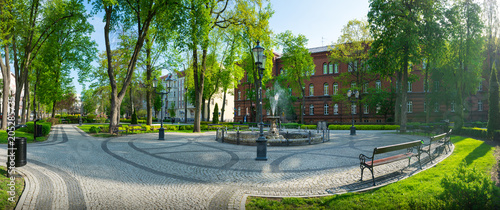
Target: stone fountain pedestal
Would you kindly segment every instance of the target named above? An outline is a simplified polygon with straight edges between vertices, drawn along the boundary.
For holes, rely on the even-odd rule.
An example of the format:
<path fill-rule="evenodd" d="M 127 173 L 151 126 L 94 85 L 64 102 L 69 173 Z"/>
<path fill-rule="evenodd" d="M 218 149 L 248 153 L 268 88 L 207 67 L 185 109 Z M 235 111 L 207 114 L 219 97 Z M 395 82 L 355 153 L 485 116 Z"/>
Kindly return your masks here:
<path fill-rule="evenodd" d="M 279 133 L 279 129 L 277 127 L 277 120 L 280 119 L 280 116 L 268 116 L 267 119 L 269 119 L 271 122 L 271 126 L 267 134 L 267 136 L 274 138 L 278 138 L 280 136 Z"/>

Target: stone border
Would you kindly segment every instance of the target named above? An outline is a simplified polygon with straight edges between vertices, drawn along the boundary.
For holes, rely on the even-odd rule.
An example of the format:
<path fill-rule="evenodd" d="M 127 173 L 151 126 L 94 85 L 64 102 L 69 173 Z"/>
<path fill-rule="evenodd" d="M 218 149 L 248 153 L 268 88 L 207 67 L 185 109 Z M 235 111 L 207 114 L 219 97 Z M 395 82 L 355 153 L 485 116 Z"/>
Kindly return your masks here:
<path fill-rule="evenodd" d="M 437 158 L 433 158 L 434 162 L 429 165 L 425 165 L 423 168 L 412 173 L 407 173 L 397 176 L 398 178 L 387 181 L 379 185 L 369 187 L 356 190 L 349 191 L 339 192 L 328 194 L 317 195 L 297 196 L 277 196 L 265 195 L 249 194 L 245 193 L 241 196 L 241 200 L 240 204 L 239 209 L 245 209 L 248 196 L 266 198 L 286 198 L 290 197 L 303 198 L 322 197 L 335 195 L 339 195 L 347 193 L 363 192 L 383 187 L 388 185 L 405 179 L 413 176 L 419 173 L 435 166 L 450 156 L 453 152 L 455 148 L 455 144 L 451 144 L 452 146 L 451 151 L 447 154 L 439 156 L 439 162 Z"/>

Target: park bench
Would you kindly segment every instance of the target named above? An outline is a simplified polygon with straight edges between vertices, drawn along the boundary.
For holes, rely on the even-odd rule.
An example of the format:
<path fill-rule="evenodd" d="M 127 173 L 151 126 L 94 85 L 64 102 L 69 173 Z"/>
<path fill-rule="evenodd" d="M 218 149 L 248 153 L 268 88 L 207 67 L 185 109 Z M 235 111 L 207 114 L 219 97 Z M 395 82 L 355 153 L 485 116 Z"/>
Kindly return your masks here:
<path fill-rule="evenodd" d="M 420 156 L 421 152 L 420 148 L 422 144 L 421 140 L 414 141 L 403 143 L 385 146 L 379 147 L 374 148 L 373 153 L 371 157 L 369 157 L 363 154 L 359 154 L 361 173 L 361 180 L 362 182 L 364 168 L 368 168 L 372 174 L 373 184 L 375 187 L 375 181 L 374 176 L 373 167 L 382 165 L 386 164 L 405 159 L 408 159 L 408 166 L 410 165 L 410 161 L 412 156 L 417 156 L 421 169 Z M 401 150 L 406 149 L 406 153 L 375 160 L 375 154 L 381 154 Z M 415 147 L 416 149 L 416 153 L 412 152 Z M 372 161 L 366 161 L 370 159 Z"/>
<path fill-rule="evenodd" d="M 118 135 L 123 132 L 127 130 L 123 129 L 122 125 L 118 125 L 113 129 L 113 133 Z"/>
<path fill-rule="evenodd" d="M 451 140 L 451 134 L 452 130 L 451 129 L 446 133 L 444 133 L 430 137 L 429 142 L 429 143 L 425 145 L 421 148 L 421 152 L 423 152 L 427 153 L 431 161 L 431 163 L 433 159 L 431 153 L 432 146 L 434 143 L 434 147 L 437 148 L 442 148 L 444 151 L 445 149 L 447 154 L 449 149 L 451 151 L 450 145 L 451 143 L 450 138 Z M 446 151 L 446 146 L 448 146 L 448 148 Z"/>

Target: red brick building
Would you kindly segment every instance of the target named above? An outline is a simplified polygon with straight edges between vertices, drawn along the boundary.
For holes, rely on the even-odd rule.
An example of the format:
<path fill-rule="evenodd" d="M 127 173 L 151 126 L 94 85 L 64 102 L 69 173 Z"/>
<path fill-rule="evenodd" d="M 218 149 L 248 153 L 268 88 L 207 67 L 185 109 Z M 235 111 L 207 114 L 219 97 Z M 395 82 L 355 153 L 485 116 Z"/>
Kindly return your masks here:
<path fill-rule="evenodd" d="M 344 88 L 339 80 L 340 74 L 349 71 L 347 64 L 342 63 L 336 64 L 329 61 L 329 56 L 328 46 L 309 49 L 315 65 L 315 71 L 308 81 L 305 81 L 305 105 L 304 122 L 308 124 L 315 124 L 320 121 L 325 121 L 331 123 L 339 123 L 350 124 L 352 115 L 350 114 L 351 104 L 333 102 L 332 95 L 336 94 L 340 94 L 340 89 Z M 408 93 L 408 122 L 424 122 L 426 117 L 424 83 L 421 66 L 415 66 L 412 73 L 418 75 L 420 79 L 409 84 Z M 245 74 L 240 84 L 235 90 L 234 105 L 235 109 L 234 116 L 234 122 L 254 122 L 256 111 L 255 102 L 250 100 L 245 94 L 247 89 L 254 89 L 253 84 L 249 83 Z M 477 94 L 467 99 L 466 104 L 466 121 L 487 121 L 487 87 L 484 81 Z M 389 116 L 385 118 L 365 105 L 360 109 L 358 107 L 354 116 L 355 122 L 359 123 L 360 115 L 362 115 L 362 123 L 387 123 L 386 120 L 395 116 Z M 439 121 L 446 117 L 448 118 L 454 114 L 454 104 L 444 105 L 442 104 L 438 106 L 433 106 L 430 115 L 430 121 Z M 368 83 L 368 87 L 372 88 L 389 87 L 393 85 L 390 79 L 376 79 Z M 282 73 L 281 59 L 277 56 L 274 60 L 273 75 L 277 76 Z M 299 111 L 300 99 L 294 105 L 296 111 L 297 119 L 292 121 L 300 121 Z M 266 121 L 267 112 L 264 108 L 264 121 Z M 265 97 L 266 88 L 263 88 L 263 93 Z M 272 84 L 270 83 L 265 86 L 269 88 Z"/>

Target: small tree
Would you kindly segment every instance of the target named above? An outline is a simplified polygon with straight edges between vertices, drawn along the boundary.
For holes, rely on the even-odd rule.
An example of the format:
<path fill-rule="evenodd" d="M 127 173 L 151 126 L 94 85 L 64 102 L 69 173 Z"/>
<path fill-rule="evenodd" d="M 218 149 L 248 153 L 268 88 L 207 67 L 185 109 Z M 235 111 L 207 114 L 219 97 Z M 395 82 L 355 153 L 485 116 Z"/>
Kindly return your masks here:
<path fill-rule="evenodd" d="M 219 122 L 218 106 L 218 104 L 216 103 L 214 108 L 212 122 L 214 124 L 218 124 Z"/>
<path fill-rule="evenodd" d="M 137 116 L 134 108 L 134 111 L 131 117 L 131 124 L 138 124 Z"/>
<path fill-rule="evenodd" d="M 489 137 L 493 136 L 495 130 L 499 130 L 500 128 L 500 123 L 499 102 L 499 85 L 495 66 L 493 63 L 493 67 L 492 69 L 490 78 L 489 95 L 489 108 L 488 119 L 487 132 Z"/>
<path fill-rule="evenodd" d="M 171 103 L 171 105 L 168 111 L 171 118 L 175 118 L 176 116 L 175 107 L 175 103 Z"/>

